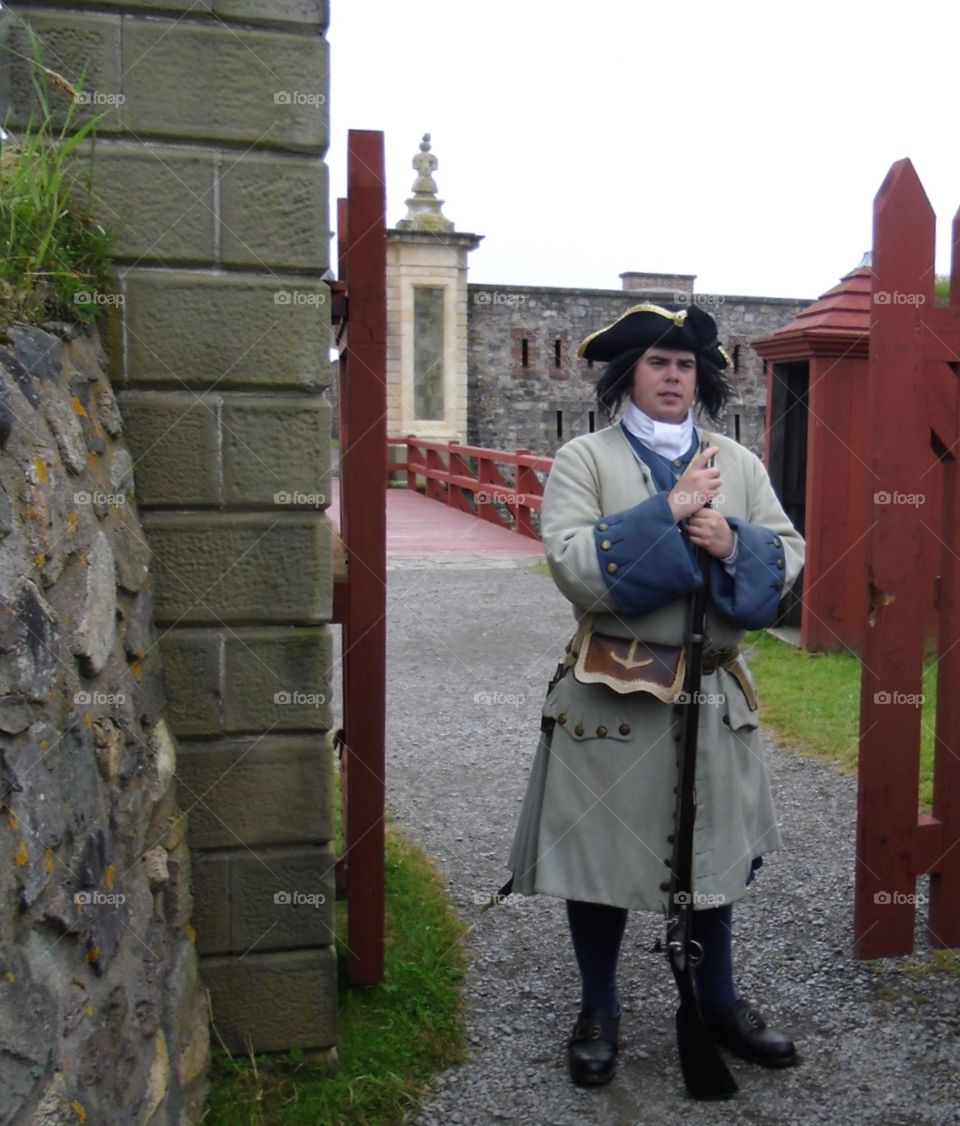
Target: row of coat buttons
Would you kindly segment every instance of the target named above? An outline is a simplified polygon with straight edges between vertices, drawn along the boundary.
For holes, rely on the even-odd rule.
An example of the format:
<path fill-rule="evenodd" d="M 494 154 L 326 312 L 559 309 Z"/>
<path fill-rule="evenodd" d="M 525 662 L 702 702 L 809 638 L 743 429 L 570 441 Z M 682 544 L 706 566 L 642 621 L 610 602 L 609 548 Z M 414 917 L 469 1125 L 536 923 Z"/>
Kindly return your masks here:
<path fill-rule="evenodd" d="M 625 736 L 630 734 L 630 725 L 626 723 L 621 723 L 618 729 L 620 735 Z M 608 733 L 607 727 L 601 724 L 597 727 L 596 732 L 598 737 L 605 737 Z M 578 724 L 573 728 L 575 735 L 580 736 L 584 736 L 585 730 L 582 724 Z M 567 721 L 567 717 L 565 713 L 561 713 L 557 718 L 557 722 L 561 725 L 565 725 Z"/>
<path fill-rule="evenodd" d="M 608 539 L 601 540 L 600 546 L 601 550 L 606 551 L 610 550 L 612 546 L 612 542 Z M 606 569 L 608 573 L 613 574 L 617 573 L 618 567 L 616 563 L 611 562 L 606 565 Z M 601 530 L 606 530 L 608 526 L 606 523 L 602 523 L 597 526 Z"/>

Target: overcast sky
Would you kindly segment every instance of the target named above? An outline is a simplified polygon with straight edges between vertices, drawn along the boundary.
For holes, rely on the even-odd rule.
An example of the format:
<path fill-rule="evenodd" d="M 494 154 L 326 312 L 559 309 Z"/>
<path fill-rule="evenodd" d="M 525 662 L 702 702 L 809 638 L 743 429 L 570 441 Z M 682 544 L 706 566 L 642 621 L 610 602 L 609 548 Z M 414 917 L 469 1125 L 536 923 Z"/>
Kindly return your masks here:
<path fill-rule="evenodd" d="M 387 162 L 388 226 L 402 218 L 415 174 L 410 164 L 423 132 L 431 132 L 440 199 L 457 229 L 486 236 L 470 257 L 471 282 L 620 288 L 619 273 L 632 270 L 695 274 L 700 293 L 817 297 L 857 263 L 872 241 L 872 200 L 893 160 L 911 157 L 938 217 L 938 273 L 949 270 L 950 219 L 960 204 L 960 148 L 955 96 L 960 7 L 954 0 L 885 4 L 846 0 L 793 2 L 597 0 L 413 0 L 331 0 L 331 196 L 344 195 L 347 129 L 383 129 Z"/>

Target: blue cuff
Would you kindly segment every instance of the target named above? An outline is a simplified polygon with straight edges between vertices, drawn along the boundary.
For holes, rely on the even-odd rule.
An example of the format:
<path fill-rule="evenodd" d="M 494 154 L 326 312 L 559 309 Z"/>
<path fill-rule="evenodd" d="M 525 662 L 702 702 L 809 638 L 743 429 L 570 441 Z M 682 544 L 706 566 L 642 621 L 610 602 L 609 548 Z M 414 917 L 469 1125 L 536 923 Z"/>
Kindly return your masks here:
<path fill-rule="evenodd" d="M 713 561 L 710 568 L 710 596 L 718 612 L 743 629 L 759 629 L 769 625 L 775 620 L 784 589 L 785 555 L 780 537 L 763 527 L 746 523 L 736 518 L 728 518 L 728 522 L 738 537 L 739 543 L 735 572 L 732 576 L 721 563 Z"/>
<path fill-rule="evenodd" d="M 601 516 L 594 524 L 595 543 L 600 570 L 618 609 L 626 616 L 641 616 L 691 592 L 702 584 L 702 578 L 691 547 L 674 520 L 665 492 L 661 492 L 632 508 L 618 514 Z"/>

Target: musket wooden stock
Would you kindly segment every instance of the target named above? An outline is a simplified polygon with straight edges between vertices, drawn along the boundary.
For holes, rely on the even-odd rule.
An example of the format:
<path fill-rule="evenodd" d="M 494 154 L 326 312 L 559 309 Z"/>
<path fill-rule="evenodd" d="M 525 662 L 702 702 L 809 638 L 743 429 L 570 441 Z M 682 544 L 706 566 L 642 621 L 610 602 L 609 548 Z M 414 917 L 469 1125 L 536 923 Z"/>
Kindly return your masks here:
<path fill-rule="evenodd" d="M 676 1017 L 677 1038 L 682 1074 L 688 1091 L 695 1099 L 727 1098 L 738 1089 L 705 1023 L 696 994 L 693 968 L 703 955 L 702 949 L 692 938 L 693 896 L 692 880 L 695 809 L 694 789 L 696 770 L 701 682 L 709 559 L 703 549 L 697 548 L 695 554 L 704 580 L 693 596 L 686 645 L 686 676 L 675 824 L 666 933 L 666 951 L 678 988 L 680 1003 Z"/>

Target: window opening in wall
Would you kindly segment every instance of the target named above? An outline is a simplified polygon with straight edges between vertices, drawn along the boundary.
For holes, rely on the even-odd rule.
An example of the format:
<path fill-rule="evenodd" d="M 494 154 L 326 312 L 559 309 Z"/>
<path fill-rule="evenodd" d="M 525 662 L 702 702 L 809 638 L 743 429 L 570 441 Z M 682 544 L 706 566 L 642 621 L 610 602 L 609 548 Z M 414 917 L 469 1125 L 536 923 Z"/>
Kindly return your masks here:
<path fill-rule="evenodd" d="M 562 414 L 562 410 L 556 410 L 556 436 L 558 441 L 562 439 L 563 435 Z"/>
<path fill-rule="evenodd" d="M 555 368 L 561 368 L 561 341 L 559 338 L 555 340 L 554 350 L 555 356 Z"/>
<path fill-rule="evenodd" d="M 591 409 L 588 413 L 588 420 L 589 432 L 593 433 L 595 429 L 595 412 Z"/>
<path fill-rule="evenodd" d="M 740 415 L 735 413 L 734 418 L 735 440 L 740 443 Z"/>
<path fill-rule="evenodd" d="M 522 352 L 521 361 L 524 368 L 528 367 L 528 338 L 522 338 Z"/>
<path fill-rule="evenodd" d="M 736 345 L 733 349 L 733 370 L 735 374 L 740 372 L 740 346 Z"/>
<path fill-rule="evenodd" d="M 445 293 L 442 287 L 415 286 L 413 290 L 414 320 L 413 374 L 414 378 L 414 418 L 427 420 L 444 420 L 444 398 L 444 311 Z"/>

